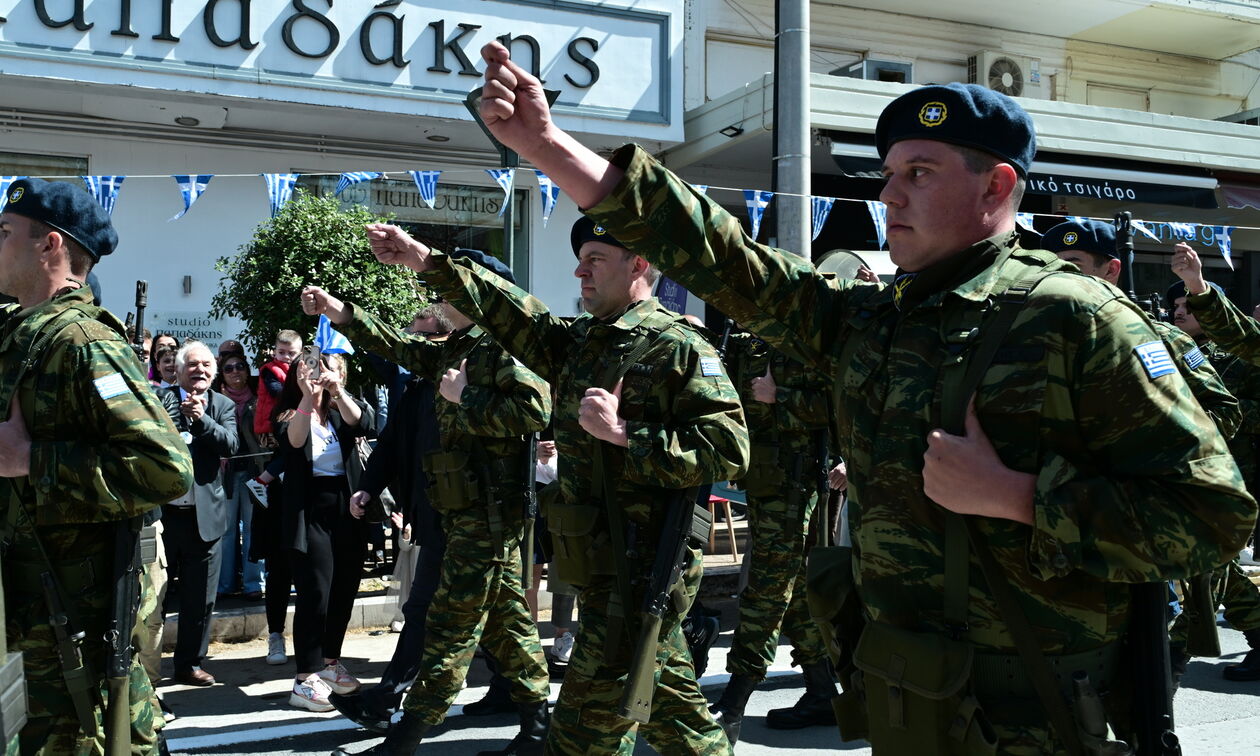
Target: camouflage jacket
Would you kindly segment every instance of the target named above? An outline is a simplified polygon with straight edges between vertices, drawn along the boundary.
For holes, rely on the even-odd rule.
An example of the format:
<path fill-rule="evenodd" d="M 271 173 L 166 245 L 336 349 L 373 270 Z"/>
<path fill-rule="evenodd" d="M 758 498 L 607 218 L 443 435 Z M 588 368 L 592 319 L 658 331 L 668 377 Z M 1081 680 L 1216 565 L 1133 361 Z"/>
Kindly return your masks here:
<path fill-rule="evenodd" d="M 826 375 L 805 366 L 774 349 L 761 339 L 745 333 L 731 335 L 727 363 L 744 408 L 751 442 L 779 444 L 798 450 L 811 448 L 811 431 L 828 429 L 828 404 L 831 382 Z M 752 379 L 767 375 L 767 369 L 776 384 L 775 403 L 763 403 L 754 399 L 751 385 Z"/>
<path fill-rule="evenodd" d="M 526 436 L 547 427 L 551 413 L 550 387 L 534 373 L 519 364 L 497 343 L 476 325 L 441 342 L 407 334 L 384 323 L 359 307 L 351 305 L 353 316 L 351 323 L 337 327 L 351 340 L 433 382 L 436 388 L 447 369 L 458 369 L 465 359 L 468 382 L 457 405 L 436 394 L 435 403 L 441 444 L 444 450 L 459 450 L 475 456 L 483 455 L 486 462 L 497 460 L 522 461 L 519 465 L 508 464 L 503 471 L 509 475 L 520 469 L 518 484 L 525 480 L 525 456 L 530 442 Z"/>
<path fill-rule="evenodd" d="M 590 468 L 596 439 L 578 425 L 579 404 L 587 388 L 598 386 L 611 367 L 615 367 L 650 331 L 660 331 L 652 346 L 624 377 L 620 414 L 627 420 L 628 449 L 605 445 L 606 468 L 614 484 L 617 498 L 632 523 L 649 524 L 673 491 L 741 476 L 748 463 L 748 437 L 738 397 L 720 364 L 715 349 L 678 316 L 661 307 L 655 298 L 634 303 L 612 321 L 602 321 L 585 314 L 571 323 L 552 316 L 544 305 L 521 289 L 438 252 L 432 256 L 437 268 L 423 275 L 427 282 L 467 316 L 493 333 L 508 350 L 551 384 L 555 398 L 554 434 L 558 453 L 560 498 L 569 504 L 589 502 L 593 498 Z"/>
<path fill-rule="evenodd" d="M 192 483 L 192 462 L 162 403 L 154 393 L 135 354 L 123 340 L 123 325 L 109 313 L 91 305 L 91 290 L 85 287 L 56 296 L 25 311 L 12 304 L 0 309 L 0 417 L 8 418 L 11 398 L 15 392 L 32 439 L 30 475 L 26 478 L 0 479 L 0 499 L 16 526 L 15 544 L 22 558 L 31 558 L 27 513 L 39 527 L 109 523 L 141 514 L 186 492 Z M 44 542 L 54 555 L 73 553 L 80 547 L 98 549 L 99 532 L 89 528 L 58 528 L 56 543 Z M 26 360 L 31 365 L 17 381 Z"/>
<path fill-rule="evenodd" d="M 1247 538 L 1257 511 L 1219 432 L 1195 400 L 1141 311 L 1107 283 L 1072 272 L 1046 275 L 1020 313 L 977 391 L 977 416 L 1006 466 L 1035 476 L 1034 524 L 975 518 L 1048 653 L 1078 652 L 1115 640 L 1128 628 L 1129 583 L 1199 574 L 1231 559 Z M 954 259 L 986 261 L 903 312 L 895 304 L 898 288 L 822 278 L 807 261 L 748 240 L 738 220 L 632 145 L 613 155 L 626 176 L 588 215 L 676 280 L 790 356 L 839 378 L 838 445 L 848 453 L 850 512 L 857 586 L 871 618 L 903 627 L 943 632 L 944 511 L 923 494 L 922 466 L 928 432 L 940 426 L 940 384 L 972 343 L 997 297 L 1020 281 L 1066 266 L 1047 252 L 1020 249 L 1015 233 L 984 240 Z M 972 556 L 968 639 L 980 649 L 1013 654 L 1014 644 Z"/>
<path fill-rule="evenodd" d="M 1176 327 L 1161 321 L 1152 321 L 1152 325 L 1168 347 L 1172 358 L 1176 361 L 1194 396 L 1233 448 L 1232 440 L 1239 431 L 1244 416 L 1239 399 L 1223 381 L 1216 367 L 1227 355 L 1208 344 L 1200 346 L 1188 334 Z"/>

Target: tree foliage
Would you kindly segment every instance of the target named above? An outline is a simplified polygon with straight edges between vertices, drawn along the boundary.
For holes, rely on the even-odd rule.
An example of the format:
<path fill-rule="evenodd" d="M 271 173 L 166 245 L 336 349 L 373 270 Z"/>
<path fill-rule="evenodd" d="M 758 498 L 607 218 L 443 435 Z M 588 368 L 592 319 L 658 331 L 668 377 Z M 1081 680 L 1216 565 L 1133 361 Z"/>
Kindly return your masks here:
<path fill-rule="evenodd" d="M 219 258 L 214 267 L 223 274 L 218 292 L 212 298 L 212 317 L 237 316 L 247 324 L 242 340 L 248 354 L 269 355 L 278 330 L 291 329 L 303 335 L 306 345 L 312 340 L 318 319 L 303 314 L 298 298 L 304 285 L 318 285 L 344 301 L 352 301 L 399 328 L 409 322 L 417 307 L 419 292 L 413 275 L 401 266 L 384 265 L 373 259 L 364 229 L 365 224 L 389 221 L 360 205 L 343 210 L 337 198 L 313 196 L 300 188 L 275 217 L 259 225 L 252 238 L 235 256 Z M 361 373 L 361 360 L 350 359 L 352 376 Z"/>

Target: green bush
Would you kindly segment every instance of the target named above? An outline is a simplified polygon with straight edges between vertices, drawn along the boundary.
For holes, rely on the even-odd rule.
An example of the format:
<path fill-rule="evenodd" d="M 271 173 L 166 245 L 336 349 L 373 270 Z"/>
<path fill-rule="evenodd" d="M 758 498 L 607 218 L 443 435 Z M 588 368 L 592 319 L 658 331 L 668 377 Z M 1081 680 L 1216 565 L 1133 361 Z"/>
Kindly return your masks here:
<path fill-rule="evenodd" d="M 249 354 L 269 355 L 279 329 L 293 329 L 304 336 L 305 344 L 310 344 L 319 319 L 303 314 L 298 296 L 305 285 L 318 285 L 343 301 L 351 301 L 400 328 L 410 322 L 419 302 L 420 290 L 411 271 L 401 266 L 379 264 L 372 256 L 364 228 L 365 224 L 390 221 L 359 205 L 343 210 L 336 197 L 317 197 L 299 189 L 275 217 L 259 225 L 251 241 L 241 247 L 237 255 L 218 259 L 215 268 L 224 275 L 212 302 L 212 317 L 237 316 L 247 324 L 241 340 Z M 350 358 L 351 385 L 357 385 L 364 361 Z"/>

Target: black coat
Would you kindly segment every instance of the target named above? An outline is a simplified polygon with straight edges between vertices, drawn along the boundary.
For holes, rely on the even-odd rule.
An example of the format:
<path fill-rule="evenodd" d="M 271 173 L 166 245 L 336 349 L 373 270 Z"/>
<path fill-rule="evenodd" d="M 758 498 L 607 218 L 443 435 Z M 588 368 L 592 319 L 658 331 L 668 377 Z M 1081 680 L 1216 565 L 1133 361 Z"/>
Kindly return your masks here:
<path fill-rule="evenodd" d="M 424 467 L 424 453 L 440 448 L 439 432 L 434 404 L 435 398 L 433 384 L 429 380 L 413 375 L 409 379 L 401 396 L 391 411 L 375 450 L 369 460 L 358 488 L 377 498 L 387 486 L 403 514 L 404 523 L 412 525 L 412 541 L 423 547 L 434 547 L 444 542 L 439 514 L 431 507 L 427 493 L 428 477 Z"/>
<path fill-rule="evenodd" d="M 207 392 L 207 405 L 203 416 L 196 421 L 189 421 L 179 409 L 181 396 L 179 387 L 172 387 L 158 391 L 159 395 L 178 431 L 191 435 L 189 450 L 193 462 L 196 511 L 200 538 L 206 542 L 221 538 L 227 528 L 226 501 L 221 460 L 238 453 L 239 441 L 234 402 L 229 398 L 212 390 Z"/>

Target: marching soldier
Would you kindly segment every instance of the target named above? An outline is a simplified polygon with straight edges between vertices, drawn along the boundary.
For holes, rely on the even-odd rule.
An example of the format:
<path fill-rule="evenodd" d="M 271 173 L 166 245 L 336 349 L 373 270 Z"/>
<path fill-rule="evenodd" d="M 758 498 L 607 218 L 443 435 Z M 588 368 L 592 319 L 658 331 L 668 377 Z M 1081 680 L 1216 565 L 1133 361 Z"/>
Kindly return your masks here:
<path fill-rule="evenodd" d="M 105 211 L 81 188 L 65 183 L 22 178 L 11 185 L 0 221 L 0 289 L 15 296 L 19 304 L 0 307 L 0 469 L 4 586 L 8 607 L 7 638 L 10 650 L 23 652 L 30 718 L 20 737 L 22 754 L 105 754 L 108 737 L 110 754 L 157 752 L 151 685 L 142 667 L 130 657 L 130 639 L 140 588 L 137 571 L 124 545 L 133 542 L 142 518 L 161 503 L 182 495 L 191 485 L 192 470 L 186 449 L 123 336 L 125 326 L 110 313 L 92 304 L 92 293 L 83 280 L 94 265 L 116 248 L 117 236 Z M 117 669 L 126 679 L 107 686 L 107 669 Z M 130 732 L 119 732 L 119 720 L 130 720 Z M 111 659 L 107 636 L 117 642 Z"/>

